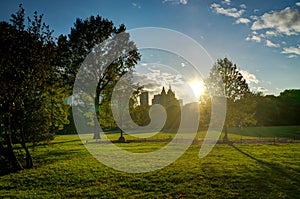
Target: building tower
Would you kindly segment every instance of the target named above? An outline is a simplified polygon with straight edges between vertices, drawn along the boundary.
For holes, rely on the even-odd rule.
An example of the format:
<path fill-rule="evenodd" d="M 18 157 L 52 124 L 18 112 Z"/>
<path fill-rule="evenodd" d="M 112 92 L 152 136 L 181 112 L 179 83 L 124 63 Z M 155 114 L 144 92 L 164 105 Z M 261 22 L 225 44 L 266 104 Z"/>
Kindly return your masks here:
<path fill-rule="evenodd" d="M 149 94 L 146 90 L 145 92 L 142 92 L 140 96 L 140 106 L 145 106 L 143 107 L 149 106 Z"/>

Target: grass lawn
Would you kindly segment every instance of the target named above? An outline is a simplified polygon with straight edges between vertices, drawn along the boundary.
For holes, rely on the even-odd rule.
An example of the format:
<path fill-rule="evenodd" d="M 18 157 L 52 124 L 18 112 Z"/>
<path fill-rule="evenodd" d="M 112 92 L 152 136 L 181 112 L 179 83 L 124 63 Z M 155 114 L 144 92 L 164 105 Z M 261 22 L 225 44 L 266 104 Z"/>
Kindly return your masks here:
<path fill-rule="evenodd" d="M 0 197 L 17 198 L 64 198 L 69 197 L 88 198 L 92 197 L 101 198 L 298 198 L 300 194 L 300 143 L 269 144 L 235 144 L 231 146 L 223 144 L 217 144 L 209 155 L 202 159 L 197 156 L 201 145 L 195 144 L 190 147 L 187 152 L 175 162 L 161 170 L 140 174 L 132 174 L 116 171 L 100 163 L 92 156 L 88 152 L 78 136 L 58 136 L 48 145 L 43 145 L 36 147 L 33 153 L 36 168 L 22 171 L 17 173 L 0 176 Z M 160 142 L 146 142 L 144 143 L 127 143 L 118 145 L 124 148 L 130 148 L 137 152 L 145 152 L 151 148 L 159 148 L 165 144 Z M 159 138 L 169 138 L 169 134 L 161 134 Z"/>

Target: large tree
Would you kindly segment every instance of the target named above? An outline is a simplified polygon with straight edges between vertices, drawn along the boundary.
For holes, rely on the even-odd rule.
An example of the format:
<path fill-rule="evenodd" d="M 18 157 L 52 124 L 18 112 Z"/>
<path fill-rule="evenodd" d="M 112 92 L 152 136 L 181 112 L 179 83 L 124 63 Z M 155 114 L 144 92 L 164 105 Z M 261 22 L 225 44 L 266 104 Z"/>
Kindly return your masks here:
<path fill-rule="evenodd" d="M 35 11 L 33 19 L 28 18 L 28 25 L 25 27 L 25 12 L 21 5 L 17 13 L 12 15 L 11 24 L 4 22 L 0 22 L 0 85 L 0 108 L 1 112 L 0 119 L 0 155 L 10 162 L 10 164 L 14 170 L 19 170 L 24 168 L 31 168 L 33 165 L 32 157 L 28 148 L 28 143 L 35 144 L 41 141 L 46 141 L 52 138 L 55 130 L 61 128 L 64 123 L 67 123 L 67 106 L 64 102 L 65 94 L 64 86 L 62 85 L 58 75 L 58 71 L 54 60 L 57 56 L 55 48 L 55 43 L 51 35 L 52 31 L 42 21 L 42 15 L 38 15 Z M 25 154 L 25 157 L 23 161 L 23 155 L 19 156 L 15 154 Z M 25 161 L 25 164 L 20 163 Z"/>
<path fill-rule="evenodd" d="M 224 132 L 225 134 L 223 140 L 228 142 L 228 127 L 243 126 L 255 124 L 254 114 L 255 102 L 249 89 L 248 85 L 242 75 L 239 71 L 236 65 L 232 63 L 229 59 L 225 58 L 223 59 L 218 59 L 212 68 L 209 76 L 207 80 L 207 85 L 210 92 L 214 95 L 224 95 L 227 100 L 227 107 L 226 118 L 224 128 Z"/>
<path fill-rule="evenodd" d="M 60 65 L 62 68 L 61 73 L 65 81 L 69 84 L 71 89 L 70 92 L 71 93 L 77 72 L 83 63 L 87 56 L 93 57 L 92 64 L 97 65 L 98 66 L 85 70 L 87 79 L 93 77 L 98 80 L 94 98 L 96 111 L 98 119 L 105 123 L 104 119 L 100 114 L 104 112 L 100 109 L 107 109 L 113 88 L 119 79 L 128 72 L 132 71 L 135 65 L 140 58 L 140 54 L 135 50 L 135 45 L 129 38 L 129 34 L 125 32 L 126 28 L 123 24 L 116 28 L 112 22 L 99 16 L 92 16 L 83 20 L 77 19 L 69 35 L 67 36 L 61 35 L 58 39 L 58 46 L 62 56 L 60 61 Z M 120 56 L 106 67 L 107 63 L 106 62 L 107 55 L 111 55 L 113 57 L 114 54 L 120 54 Z M 99 132 L 95 132 L 94 137 L 96 139 L 100 138 Z M 111 123 L 111 116 L 105 116 L 110 120 L 105 122 L 107 123 Z M 122 33 L 122 37 L 117 37 L 118 33 Z M 90 123 L 94 125 L 95 120 Z M 114 48 L 117 44 L 118 48 Z"/>

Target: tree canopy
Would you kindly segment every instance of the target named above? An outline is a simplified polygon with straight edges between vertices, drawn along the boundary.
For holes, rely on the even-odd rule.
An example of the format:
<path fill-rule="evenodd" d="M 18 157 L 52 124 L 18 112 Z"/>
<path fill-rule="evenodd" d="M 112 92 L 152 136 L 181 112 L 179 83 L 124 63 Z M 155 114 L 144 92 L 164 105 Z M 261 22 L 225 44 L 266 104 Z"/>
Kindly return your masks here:
<path fill-rule="evenodd" d="M 225 58 L 223 59 L 218 59 L 212 68 L 209 76 L 207 82 L 208 89 L 211 93 L 215 95 L 219 95 L 223 92 L 227 100 L 227 107 L 225 124 L 224 129 L 225 134 L 224 139 L 226 142 L 228 139 L 228 135 L 227 130 L 229 127 L 242 126 L 252 125 L 256 123 L 254 116 L 254 112 L 256 104 L 254 98 L 253 98 L 248 85 L 236 65 L 232 63 L 229 59 Z"/>
<path fill-rule="evenodd" d="M 11 23 L 3 22 L 0 23 L 0 85 L 0 107 L 1 111 L 0 122 L 1 126 L 0 137 L 0 155 L 9 160 L 14 169 L 18 170 L 24 167 L 31 168 L 33 164 L 31 156 L 27 146 L 28 142 L 34 144 L 41 141 L 52 139 L 55 129 L 63 128 L 63 124 L 68 123 L 66 111 L 68 106 L 64 103 L 65 93 L 65 88 L 57 75 L 57 70 L 55 60 L 56 55 L 55 43 L 51 35 L 52 31 L 42 21 L 42 15 L 38 15 L 35 11 L 33 19 L 28 18 L 28 25 L 25 27 L 25 12 L 21 5 L 19 11 L 12 15 Z M 16 149 L 21 153 L 25 150 L 25 165 L 21 164 L 19 160 L 22 156 L 16 157 Z M 20 144 L 23 148 L 16 148 L 14 144 Z"/>

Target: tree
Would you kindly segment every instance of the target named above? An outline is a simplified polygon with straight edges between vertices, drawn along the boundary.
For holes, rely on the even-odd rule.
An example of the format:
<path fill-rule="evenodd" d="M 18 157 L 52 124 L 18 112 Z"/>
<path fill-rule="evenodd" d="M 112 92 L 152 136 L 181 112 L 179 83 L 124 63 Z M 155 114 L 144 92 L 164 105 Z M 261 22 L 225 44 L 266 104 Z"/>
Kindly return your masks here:
<path fill-rule="evenodd" d="M 295 89 L 291 89 L 289 90 L 285 90 L 282 92 L 280 94 L 278 98 L 278 102 L 280 109 L 280 113 L 279 118 L 280 116 L 279 122 L 280 120 L 279 125 L 299 125 L 300 123 L 299 115 L 300 109 L 300 90 Z"/>
<path fill-rule="evenodd" d="M 55 130 L 61 128 L 63 123 L 67 123 L 67 116 L 66 112 L 67 106 L 64 102 L 65 93 L 64 88 L 60 82 L 55 61 L 56 55 L 55 45 L 49 27 L 42 22 L 42 15 L 38 15 L 35 11 L 33 19 L 28 18 L 28 25 L 25 30 L 25 12 L 21 5 L 17 13 L 12 15 L 11 24 L 4 22 L 0 22 L 0 85 L 0 108 L 1 112 L 0 121 L 1 126 L 0 131 L 0 155 L 9 161 L 14 170 L 20 170 L 24 168 L 31 168 L 33 165 L 32 157 L 28 148 L 28 143 L 35 144 L 41 141 L 46 141 L 53 138 Z M 25 153 L 25 158 L 15 155 Z M 21 147 L 15 147 L 18 143 Z M 26 164 L 22 164 L 23 160 Z"/>
<path fill-rule="evenodd" d="M 92 71 L 86 71 L 86 76 L 92 76 L 98 81 L 96 89 L 96 93 L 94 99 L 95 105 L 95 109 L 98 119 L 103 121 L 103 117 L 100 117 L 101 109 L 106 109 L 102 106 L 107 106 L 111 96 L 113 88 L 119 79 L 128 72 L 132 71 L 135 65 L 140 58 L 140 54 L 135 50 L 131 50 L 136 47 L 133 42 L 129 40 L 129 34 L 125 33 L 126 27 L 122 24 L 117 29 L 112 22 L 97 15 L 96 17 L 92 16 L 83 20 L 77 19 L 69 35 L 67 36 L 61 35 L 58 39 L 58 44 L 61 55 L 64 55 L 60 61 L 60 66 L 62 67 L 61 74 L 64 78 L 65 82 L 70 86 L 70 94 L 72 90 L 76 75 L 81 65 L 87 56 L 93 57 L 93 64 L 97 63 L 97 67 L 93 67 Z M 117 54 L 121 52 L 122 55 L 115 60 L 106 68 L 106 58 L 107 54 Z M 100 133 L 95 131 L 94 138 L 96 139 L 100 138 Z M 119 46 L 118 51 L 113 51 L 115 44 Z M 115 37 L 120 33 L 123 33 L 121 38 Z M 105 43 L 103 49 L 100 45 Z M 115 38 L 118 38 L 118 41 L 114 41 Z M 107 120 L 111 120 L 109 116 Z"/>
<path fill-rule="evenodd" d="M 278 125 L 280 122 L 280 118 L 279 120 L 280 114 L 280 104 L 278 99 L 279 98 L 273 95 L 268 95 L 264 96 L 260 93 L 257 93 L 255 97 L 257 105 L 256 108 L 255 114 L 255 118 L 257 122 L 257 126 L 271 126 Z"/>
<path fill-rule="evenodd" d="M 242 75 L 239 71 L 236 65 L 226 58 L 222 59 L 218 59 L 216 63 L 212 67 L 210 74 L 207 80 L 207 85 L 210 92 L 214 95 L 219 95 L 223 92 L 227 100 L 227 108 L 225 124 L 224 129 L 225 134 L 223 140 L 227 142 L 228 140 L 228 129 L 229 127 L 250 125 L 255 124 L 254 115 L 255 102 L 250 92 L 248 85 Z"/>

